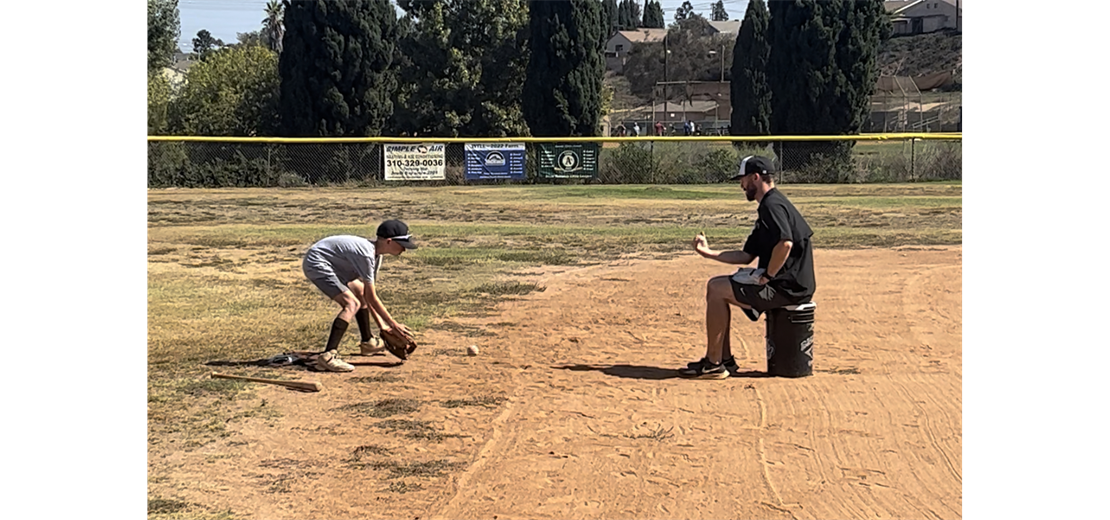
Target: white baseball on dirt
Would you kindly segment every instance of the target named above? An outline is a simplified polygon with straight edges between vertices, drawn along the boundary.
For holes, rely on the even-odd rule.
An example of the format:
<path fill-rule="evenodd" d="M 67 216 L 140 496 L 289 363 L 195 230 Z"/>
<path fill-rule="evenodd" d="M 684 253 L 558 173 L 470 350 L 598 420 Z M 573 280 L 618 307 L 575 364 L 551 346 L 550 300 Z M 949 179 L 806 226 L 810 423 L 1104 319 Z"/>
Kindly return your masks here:
<path fill-rule="evenodd" d="M 467 355 L 470 356 L 477 356 L 479 352 L 478 346 L 474 345 L 470 345 L 467 349 Z"/>

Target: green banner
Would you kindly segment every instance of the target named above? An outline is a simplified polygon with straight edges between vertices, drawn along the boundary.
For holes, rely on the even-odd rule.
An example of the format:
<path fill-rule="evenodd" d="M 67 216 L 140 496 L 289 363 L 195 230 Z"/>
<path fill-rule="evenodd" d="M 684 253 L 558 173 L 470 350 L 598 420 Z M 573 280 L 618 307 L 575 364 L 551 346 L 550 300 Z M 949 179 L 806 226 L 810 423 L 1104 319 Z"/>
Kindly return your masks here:
<path fill-rule="evenodd" d="M 539 161 L 538 176 L 542 178 L 581 178 L 596 179 L 598 175 L 598 163 L 599 147 L 598 143 L 575 143 L 571 144 L 539 143 Z"/>

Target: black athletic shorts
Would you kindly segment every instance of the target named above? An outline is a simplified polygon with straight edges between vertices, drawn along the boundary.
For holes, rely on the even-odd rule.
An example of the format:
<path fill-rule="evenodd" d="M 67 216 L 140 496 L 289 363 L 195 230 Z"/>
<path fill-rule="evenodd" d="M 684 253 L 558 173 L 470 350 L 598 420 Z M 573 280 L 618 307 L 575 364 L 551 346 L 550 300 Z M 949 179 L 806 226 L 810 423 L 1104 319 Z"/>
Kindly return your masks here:
<path fill-rule="evenodd" d="M 739 302 L 748 305 L 757 311 L 763 313 L 769 310 L 803 303 L 810 300 L 796 301 L 777 291 L 769 285 L 759 285 L 741 284 L 730 278 L 735 299 Z"/>

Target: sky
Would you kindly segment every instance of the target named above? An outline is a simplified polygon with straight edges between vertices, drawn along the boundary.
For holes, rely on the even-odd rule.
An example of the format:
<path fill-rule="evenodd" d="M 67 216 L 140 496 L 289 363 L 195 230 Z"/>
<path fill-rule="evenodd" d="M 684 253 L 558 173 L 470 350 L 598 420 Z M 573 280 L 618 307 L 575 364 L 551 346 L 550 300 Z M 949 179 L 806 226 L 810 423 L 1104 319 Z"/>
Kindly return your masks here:
<path fill-rule="evenodd" d="M 265 15 L 266 0 L 179 0 L 179 18 L 181 26 L 181 34 L 178 45 L 181 50 L 187 52 L 192 50 L 192 40 L 200 30 L 206 29 L 216 38 L 228 43 L 237 42 L 237 33 L 244 33 L 260 29 Z M 740 19 L 747 6 L 747 0 L 723 0 L 730 19 Z M 684 0 L 660 0 L 666 22 L 672 22 L 674 13 Z M 716 0 L 690 0 L 695 11 L 708 17 Z M 642 7 L 644 0 L 638 0 Z"/>

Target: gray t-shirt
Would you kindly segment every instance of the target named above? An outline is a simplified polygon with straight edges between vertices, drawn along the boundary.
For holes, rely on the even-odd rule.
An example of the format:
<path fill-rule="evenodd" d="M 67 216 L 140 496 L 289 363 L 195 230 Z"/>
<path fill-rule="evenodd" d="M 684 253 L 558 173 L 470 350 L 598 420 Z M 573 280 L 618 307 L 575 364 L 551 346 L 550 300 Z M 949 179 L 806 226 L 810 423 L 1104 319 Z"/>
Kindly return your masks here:
<path fill-rule="evenodd" d="M 372 241 L 362 237 L 347 235 L 338 235 L 325 238 L 313 245 L 306 254 L 306 261 L 318 267 L 330 267 L 344 285 L 356 279 L 362 279 L 373 284 L 380 265 L 380 259 L 376 254 L 376 249 Z"/>

